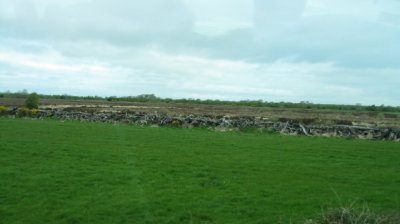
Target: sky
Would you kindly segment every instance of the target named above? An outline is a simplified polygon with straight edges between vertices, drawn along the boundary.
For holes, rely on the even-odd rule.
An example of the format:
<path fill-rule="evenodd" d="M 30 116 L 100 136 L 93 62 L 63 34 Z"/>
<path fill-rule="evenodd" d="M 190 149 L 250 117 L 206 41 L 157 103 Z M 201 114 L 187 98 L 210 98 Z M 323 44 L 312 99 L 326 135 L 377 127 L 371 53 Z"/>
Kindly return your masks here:
<path fill-rule="evenodd" d="M 111 96 L 134 96 L 142 94 L 154 94 L 158 97 L 233 100 L 254 100 L 295 102 L 306 101 L 316 103 L 339 104 L 387 105 L 400 106 L 400 0 L 212 0 L 5 0 L 0 0 L 0 92 L 26 90 L 46 94 L 55 94 Z"/>

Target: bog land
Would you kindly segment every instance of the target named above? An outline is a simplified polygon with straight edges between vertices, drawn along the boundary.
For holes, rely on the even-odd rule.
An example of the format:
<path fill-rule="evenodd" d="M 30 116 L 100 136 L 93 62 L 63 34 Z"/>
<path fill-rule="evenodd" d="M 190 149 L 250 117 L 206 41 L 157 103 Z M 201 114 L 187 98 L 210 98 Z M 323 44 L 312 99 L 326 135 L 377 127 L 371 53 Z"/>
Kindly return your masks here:
<path fill-rule="evenodd" d="M 216 132 L 201 128 L 186 129 L 178 128 L 138 126 L 119 124 L 87 123 L 71 120 L 64 121 L 52 119 L 35 120 L 0 117 L 0 223 L 237 223 L 276 223 L 280 221 L 298 223 L 314 217 L 321 212 L 321 206 L 329 205 L 333 207 L 354 202 L 365 202 L 376 212 L 386 212 L 400 210 L 400 162 L 399 143 L 386 141 L 365 141 L 335 138 L 292 136 L 254 132 Z"/>

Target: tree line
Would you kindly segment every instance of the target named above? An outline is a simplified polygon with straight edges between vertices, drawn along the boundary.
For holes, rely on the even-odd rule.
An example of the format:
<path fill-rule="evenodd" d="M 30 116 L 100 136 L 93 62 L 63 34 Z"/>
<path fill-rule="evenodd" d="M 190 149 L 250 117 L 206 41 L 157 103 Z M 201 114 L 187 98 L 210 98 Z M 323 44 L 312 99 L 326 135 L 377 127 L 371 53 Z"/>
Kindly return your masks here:
<path fill-rule="evenodd" d="M 359 104 L 355 105 L 320 104 L 315 104 L 310 102 L 304 101 L 298 103 L 284 102 L 269 102 L 261 100 L 244 100 L 238 101 L 216 100 L 206 99 L 208 100 L 194 99 L 182 99 L 162 98 L 158 97 L 153 94 L 144 94 L 136 96 L 125 96 L 121 97 L 113 96 L 106 97 L 96 96 L 74 96 L 65 94 L 61 95 L 55 95 L 37 94 L 42 99 L 54 99 L 77 100 L 89 100 L 112 101 L 142 102 L 161 103 L 172 103 L 195 104 L 218 105 L 244 106 L 257 107 L 284 108 L 299 109 L 322 110 L 358 111 L 383 112 L 400 112 L 400 107 L 380 105 L 381 106 L 373 105 L 363 105 Z M 24 91 L 14 92 L 6 92 L 0 93 L 0 98 L 26 98 L 29 94 L 25 89 Z"/>

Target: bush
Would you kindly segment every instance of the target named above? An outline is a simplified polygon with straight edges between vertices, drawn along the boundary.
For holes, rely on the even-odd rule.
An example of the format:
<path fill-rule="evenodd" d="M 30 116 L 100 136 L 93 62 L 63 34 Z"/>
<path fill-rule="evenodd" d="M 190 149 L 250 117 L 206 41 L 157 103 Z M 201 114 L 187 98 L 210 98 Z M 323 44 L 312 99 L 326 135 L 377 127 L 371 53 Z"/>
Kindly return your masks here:
<path fill-rule="evenodd" d="M 8 114 L 8 109 L 6 107 L 2 106 L 0 106 L 0 115 L 4 115 Z"/>
<path fill-rule="evenodd" d="M 38 109 L 38 105 L 39 97 L 37 93 L 32 93 L 30 94 L 29 94 L 25 101 L 25 106 L 29 109 Z"/>
<path fill-rule="evenodd" d="M 181 122 L 178 120 L 173 120 L 171 124 L 173 127 L 180 127 L 181 126 Z"/>
<path fill-rule="evenodd" d="M 33 109 L 29 111 L 29 113 L 31 117 L 36 117 L 38 113 L 38 110 L 37 109 Z"/>
<path fill-rule="evenodd" d="M 29 110 L 25 107 L 21 107 L 17 109 L 17 116 L 20 117 L 27 116 L 29 114 Z"/>

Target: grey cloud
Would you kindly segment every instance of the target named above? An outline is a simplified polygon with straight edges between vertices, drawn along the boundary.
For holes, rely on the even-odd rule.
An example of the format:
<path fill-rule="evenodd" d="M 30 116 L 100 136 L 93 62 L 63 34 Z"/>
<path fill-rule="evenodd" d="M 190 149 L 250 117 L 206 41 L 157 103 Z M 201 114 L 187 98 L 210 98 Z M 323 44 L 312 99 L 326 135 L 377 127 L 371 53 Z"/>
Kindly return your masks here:
<path fill-rule="evenodd" d="M 271 62 L 283 58 L 297 62 L 301 61 L 318 62 L 330 61 L 346 67 L 399 67 L 397 60 L 400 56 L 400 27 L 388 25 L 380 21 L 389 21 L 393 25 L 397 20 L 396 14 L 383 12 L 379 21 L 374 22 L 356 18 L 349 15 L 326 15 L 302 16 L 306 4 L 306 0 L 297 0 L 288 5 L 286 1 L 276 0 L 254 0 L 254 28 L 234 30 L 223 35 L 210 37 L 194 33 L 193 29 L 195 18 L 190 8 L 186 6 L 184 0 L 123 0 L 115 1 L 103 0 L 75 2 L 67 6 L 53 3 L 45 6 L 43 13 L 38 13 L 31 0 L 20 0 L 10 1 L 2 0 L 13 7 L 15 16 L 11 19 L 3 18 L 0 22 L 0 33 L 11 38 L 25 38 L 42 39 L 67 54 L 78 56 L 89 56 L 108 44 L 120 46 L 116 57 L 124 51 L 136 51 L 145 46 L 150 47 L 174 54 L 185 54 L 196 56 L 242 60 L 253 62 Z M 74 52 L 68 46 L 74 46 Z M 353 2 L 354 7 L 358 2 Z"/>
<path fill-rule="evenodd" d="M 163 97 L 187 97 L 236 99 L 255 99 L 295 101 L 306 100 L 323 103 L 381 103 L 398 105 L 399 85 L 400 31 L 395 10 L 382 11 L 381 16 L 375 20 L 344 14 L 317 13 L 305 16 L 303 12 L 306 0 L 291 1 L 290 6 L 284 5 L 289 1 L 267 0 L 256 0 L 254 26 L 250 25 L 215 36 L 202 35 L 195 32 L 196 16 L 184 2 L 196 0 L 56 0 L 0 0 L 0 57 L 0 88 L 15 90 L 26 89 L 47 93 L 64 93 L 90 95 L 98 94 L 117 95 L 132 95 L 144 93 L 154 93 Z M 228 1 L 209 1 L 213 7 L 239 7 Z M 86 65 L 104 67 L 105 71 L 86 70 Z M 233 17 L 235 13 L 216 18 L 223 20 Z M 348 4 L 354 7 L 363 0 L 358 0 Z M 70 67 L 85 67 L 78 71 L 71 71 Z M 324 0 L 332 5 L 337 4 L 332 0 Z M 203 11 L 202 19 L 210 15 Z M 231 21 L 240 21 L 244 18 L 238 17 Z M 210 14 L 216 17 L 218 10 Z M 346 0 L 341 0 L 340 4 L 346 4 Z"/>
<path fill-rule="evenodd" d="M 218 37 L 195 43 L 206 49 L 214 49 L 213 56 L 235 59 L 241 59 L 256 62 L 270 62 L 283 58 L 297 62 L 305 61 L 314 62 L 321 62 L 328 61 L 333 62 L 340 66 L 353 67 L 399 67 L 400 65 L 397 61 L 400 56 L 400 43 L 398 40 L 400 36 L 400 29 L 375 22 L 364 21 L 348 16 L 343 16 L 340 18 L 333 16 L 313 16 L 300 19 L 295 23 L 284 27 L 270 26 L 260 26 L 253 30 L 249 29 L 238 30 L 230 33 L 222 37 Z"/>
<path fill-rule="evenodd" d="M 388 23 L 393 25 L 398 26 L 400 27 L 400 14 L 398 13 L 394 13 L 382 12 L 380 15 L 380 21 L 386 23 Z"/>
<path fill-rule="evenodd" d="M 254 7 L 254 22 L 256 27 L 261 27 L 267 24 L 271 26 L 279 25 L 277 26 L 283 26 L 287 23 L 291 23 L 296 22 L 296 20 L 300 18 L 306 6 L 307 0 L 291 0 L 289 5 L 287 1 L 277 0 L 255 0 Z"/>
<path fill-rule="evenodd" d="M 105 40 L 114 43 L 126 42 L 133 45 L 137 42 L 147 42 L 154 39 L 159 40 L 163 38 L 169 39 L 172 36 L 177 36 L 190 31 L 193 24 L 193 19 L 189 10 L 180 0 L 149 0 L 145 1 L 137 0 L 121 0 L 117 1 L 99 0 L 88 2 L 77 3 L 66 6 L 64 5 L 50 4 L 45 7 L 43 15 L 38 15 L 31 0 L 24 0 L 22 5 L 21 0 L 15 0 L 12 5 L 15 12 L 14 17 L 10 19 L 3 19 L 1 24 L 5 34 L 11 37 L 40 38 L 47 38 L 61 40 Z"/>

